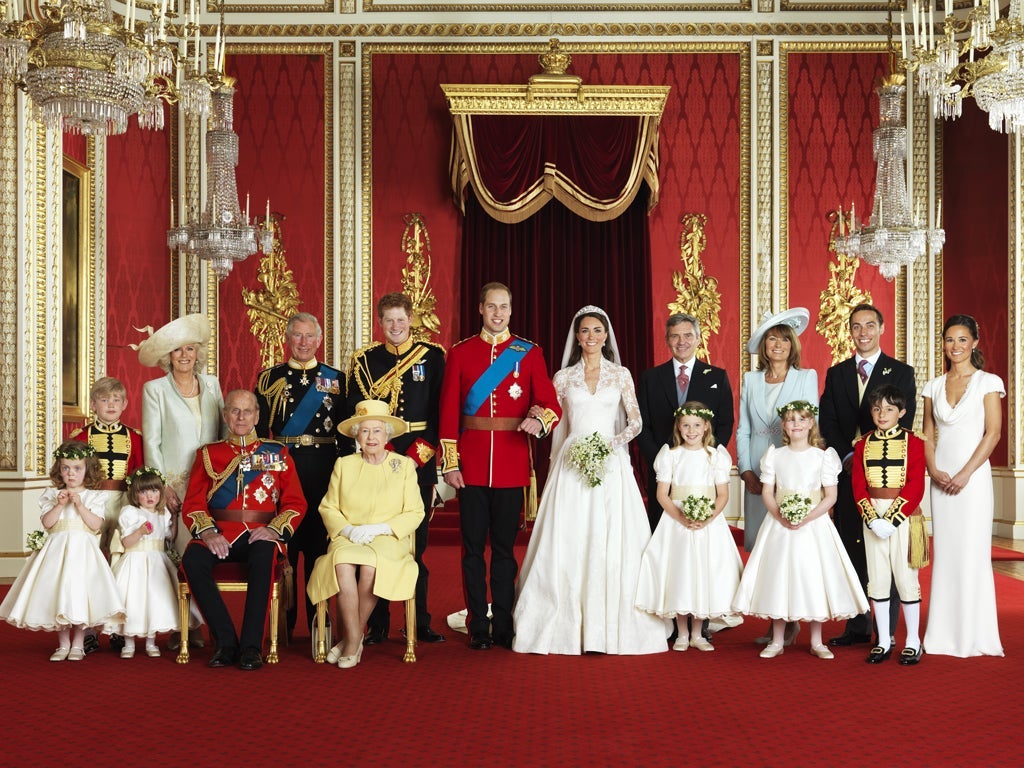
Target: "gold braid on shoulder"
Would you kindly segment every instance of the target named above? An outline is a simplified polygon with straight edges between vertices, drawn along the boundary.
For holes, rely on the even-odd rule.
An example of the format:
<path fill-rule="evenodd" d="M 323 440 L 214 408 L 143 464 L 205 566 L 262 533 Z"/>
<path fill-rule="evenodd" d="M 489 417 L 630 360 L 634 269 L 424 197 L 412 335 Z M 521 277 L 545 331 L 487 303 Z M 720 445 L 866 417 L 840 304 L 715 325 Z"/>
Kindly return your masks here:
<path fill-rule="evenodd" d="M 288 388 L 289 384 L 286 378 L 279 379 L 269 384 L 270 374 L 273 369 L 267 369 L 260 373 L 257 384 L 257 388 L 258 394 L 264 396 L 268 404 L 270 414 L 273 414 L 280 408 L 282 419 L 286 413 L 286 404 L 285 394 Z"/>
<path fill-rule="evenodd" d="M 208 448 L 204 446 L 202 450 L 203 463 L 206 472 L 213 481 L 207 493 L 207 502 L 211 498 L 214 493 L 222 486 L 228 477 L 234 474 L 241 461 L 241 455 L 233 457 L 222 473 L 215 472 L 211 464 Z"/>

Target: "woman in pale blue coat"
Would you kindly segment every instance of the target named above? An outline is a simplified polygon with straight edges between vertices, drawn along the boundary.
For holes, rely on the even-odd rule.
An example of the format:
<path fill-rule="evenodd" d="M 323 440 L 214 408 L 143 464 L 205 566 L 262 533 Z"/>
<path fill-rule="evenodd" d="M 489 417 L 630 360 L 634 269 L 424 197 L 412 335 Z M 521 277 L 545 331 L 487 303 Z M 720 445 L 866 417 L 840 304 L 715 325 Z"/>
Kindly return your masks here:
<path fill-rule="evenodd" d="M 782 446 L 781 421 L 776 408 L 794 400 L 805 400 L 816 405 L 819 399 L 817 374 L 814 369 L 800 369 L 801 349 L 798 337 L 809 323 L 809 312 L 804 308 L 796 307 L 764 318 L 747 344 L 747 352 L 758 355 L 757 370 L 745 374 L 742 382 L 737 437 L 737 467 L 745 486 L 744 511 L 744 547 L 748 552 L 752 550 L 766 510 L 761 497 L 760 466 L 761 458 L 771 445 Z"/>

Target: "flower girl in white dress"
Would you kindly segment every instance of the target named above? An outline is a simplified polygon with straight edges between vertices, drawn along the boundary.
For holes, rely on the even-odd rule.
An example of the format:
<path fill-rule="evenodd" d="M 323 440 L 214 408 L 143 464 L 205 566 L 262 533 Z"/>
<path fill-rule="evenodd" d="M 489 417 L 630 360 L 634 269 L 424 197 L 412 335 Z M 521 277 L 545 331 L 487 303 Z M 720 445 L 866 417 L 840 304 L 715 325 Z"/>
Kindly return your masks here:
<path fill-rule="evenodd" d="M 168 542 L 173 542 L 171 516 L 165 505 L 165 480 L 159 470 L 147 466 L 139 469 L 126 479 L 128 504 L 120 512 L 118 523 L 125 552 L 112 569 L 126 608 L 124 623 L 108 623 L 104 631 L 125 636 L 125 645 L 121 652 L 121 658 L 133 658 L 138 637 L 145 637 L 145 653 L 151 657 L 160 657 L 160 652 L 156 642 L 156 633 L 179 631 L 177 596 L 178 583 L 176 569 L 166 552 Z"/>
<path fill-rule="evenodd" d="M 711 426 L 714 413 L 700 402 L 689 401 L 676 410 L 672 449 L 664 445 L 653 463 L 657 480 L 657 498 L 664 512 L 642 558 L 636 601 L 637 608 L 662 617 L 678 619 L 679 635 L 672 650 L 685 651 L 690 647 L 713 652 L 714 646 L 701 635 L 702 620 L 718 618 L 731 613 L 731 602 L 740 580 L 742 561 L 722 513 L 728 501 L 728 486 L 732 460 L 723 446 L 715 447 Z M 688 618 L 690 631 L 686 632 Z"/>
<path fill-rule="evenodd" d="M 821 438 L 816 422 L 818 407 L 806 401 L 793 401 L 779 408 L 783 430 L 783 448 L 769 447 L 761 462 L 762 493 L 768 513 L 762 525 L 733 602 L 736 611 L 773 620 L 773 639 L 760 654 L 765 659 L 783 654 L 784 629 L 787 621 L 809 621 L 812 655 L 822 659 L 833 659 L 833 654 L 822 642 L 822 621 L 844 619 L 868 611 L 868 603 L 839 535 L 827 514 L 835 504 L 841 462 L 834 449 L 821 450 Z"/>

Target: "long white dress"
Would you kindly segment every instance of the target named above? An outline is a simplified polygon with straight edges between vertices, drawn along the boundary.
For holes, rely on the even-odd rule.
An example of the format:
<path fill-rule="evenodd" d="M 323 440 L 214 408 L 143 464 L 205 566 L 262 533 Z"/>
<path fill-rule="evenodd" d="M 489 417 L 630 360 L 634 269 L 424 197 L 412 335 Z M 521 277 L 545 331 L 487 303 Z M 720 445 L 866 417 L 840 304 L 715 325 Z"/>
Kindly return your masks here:
<path fill-rule="evenodd" d="M 165 552 L 165 541 L 170 531 L 171 517 L 169 511 L 155 512 L 132 506 L 124 506 L 119 514 L 118 525 L 122 539 L 135 532 L 148 521 L 154 528 L 146 534 L 132 547 L 128 548 L 113 568 L 116 584 L 125 604 L 125 620 L 121 622 L 108 622 L 104 631 L 134 637 L 143 637 L 159 632 L 179 631 L 176 569 Z"/>
<path fill-rule="evenodd" d="M 42 549 L 31 554 L 0 607 L 0 617 L 20 628 L 53 631 L 78 626 L 101 626 L 108 621 L 124 620 L 124 608 L 110 568 L 99 547 L 99 532 L 88 528 L 72 503 L 67 503 L 61 510 L 59 520 L 50 528 Z M 93 513 L 102 518 L 106 496 L 102 491 L 82 490 L 79 495 L 83 504 Z M 39 502 L 41 519 L 55 506 L 60 489 L 48 488 L 42 495 Z"/>
<path fill-rule="evenodd" d="M 926 653 L 963 657 L 983 655 L 1003 656 L 999 633 L 993 573 L 991 563 L 991 545 L 994 508 L 993 486 L 990 465 L 987 459 L 971 476 L 959 495 L 948 495 L 932 485 L 930 496 L 933 531 L 933 559 L 930 600 L 924 646 Z M 984 435 L 984 396 L 993 392 L 1006 395 L 1001 377 L 978 370 L 972 375 L 964 394 L 955 407 L 948 404 L 945 392 L 945 375 L 932 380 L 924 387 L 923 396 L 930 399 L 937 435 L 935 450 L 935 465 L 952 476 L 966 463 Z"/>
<path fill-rule="evenodd" d="M 770 619 L 821 621 L 849 618 L 866 612 L 869 606 L 856 573 L 833 523 L 827 515 L 822 515 L 796 530 L 787 529 L 769 513 L 764 520 L 733 601 L 733 610 Z M 781 500 L 795 492 L 810 498 L 815 505 L 822 497 L 822 487 L 835 486 L 842 464 L 835 450 L 812 447 L 794 452 L 787 446 L 779 448 L 773 446 L 768 448 L 761 462 L 761 482 L 774 485 L 776 499 Z"/>
<path fill-rule="evenodd" d="M 731 613 L 731 603 L 742 573 L 742 561 L 723 514 L 718 514 L 706 527 L 692 531 L 664 512 L 642 558 L 636 601 L 637 608 L 665 618 L 688 614 L 701 618 L 718 618 Z M 690 495 L 702 495 L 714 501 L 717 486 L 728 483 L 732 464 L 731 457 L 723 446 L 719 446 L 711 451 L 670 448 L 666 444 L 655 459 L 654 468 L 658 482 L 671 482 L 671 499 L 683 499 Z"/>
<path fill-rule="evenodd" d="M 643 654 L 667 651 L 667 623 L 634 607 L 640 559 L 650 537 L 645 508 L 625 445 L 640 432 L 641 420 L 630 371 L 603 359 L 596 391 L 592 395 L 585 384 L 582 362 L 559 371 L 553 378 L 568 434 L 562 445 L 553 445 L 551 468 L 521 572 L 514 614 L 515 636 L 513 650 L 520 652 L 577 655 L 587 651 L 614 654 Z M 591 488 L 567 462 L 568 451 L 575 440 L 596 432 L 608 438 L 612 446 L 601 485 Z M 624 412 L 626 427 L 615 430 Z"/>

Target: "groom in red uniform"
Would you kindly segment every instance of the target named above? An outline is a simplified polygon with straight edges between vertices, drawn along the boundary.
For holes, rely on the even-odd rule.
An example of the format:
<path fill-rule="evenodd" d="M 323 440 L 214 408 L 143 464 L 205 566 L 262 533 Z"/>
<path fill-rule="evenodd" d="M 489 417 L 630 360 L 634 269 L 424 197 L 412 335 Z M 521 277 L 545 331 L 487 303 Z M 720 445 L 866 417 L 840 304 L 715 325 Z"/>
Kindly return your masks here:
<path fill-rule="evenodd" d="M 440 417 L 441 469 L 448 484 L 459 490 L 460 525 L 463 539 L 462 569 L 471 649 L 488 650 L 494 642 L 511 649 L 514 634 L 512 611 L 518 565 L 512 552 L 524 499 L 524 490 L 530 481 L 530 437 L 546 437 L 562 414 L 540 347 L 508 332 L 511 309 L 511 291 L 502 283 L 488 283 L 481 289 L 479 311 L 484 322 L 480 334 L 463 340 L 450 351 L 442 384 L 439 407 Z M 487 570 L 483 554 L 489 535 L 491 547 L 490 581 L 492 620 L 487 617 Z"/>

